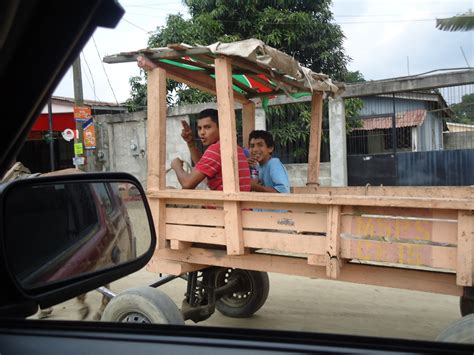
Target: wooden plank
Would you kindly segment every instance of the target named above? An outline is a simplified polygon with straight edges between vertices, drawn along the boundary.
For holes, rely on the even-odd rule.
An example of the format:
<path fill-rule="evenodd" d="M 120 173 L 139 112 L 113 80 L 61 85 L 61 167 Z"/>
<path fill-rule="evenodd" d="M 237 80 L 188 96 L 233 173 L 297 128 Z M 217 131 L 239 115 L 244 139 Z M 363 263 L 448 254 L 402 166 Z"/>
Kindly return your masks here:
<path fill-rule="evenodd" d="M 423 241 L 427 244 L 434 244 L 457 245 L 457 212 L 449 210 L 410 209 L 371 207 L 364 207 L 360 208 L 350 207 L 346 207 L 343 212 L 342 223 L 342 233 L 347 236 L 364 238 L 365 237 L 382 237 L 389 238 L 394 241 L 402 241 L 406 240 Z"/>
<path fill-rule="evenodd" d="M 223 228 L 201 227 L 195 226 L 177 225 L 173 225 L 167 224 L 165 228 L 166 228 L 166 235 L 167 239 L 172 240 L 177 240 L 185 242 L 196 243 L 201 243 L 219 245 L 226 245 L 226 240 L 224 230 Z"/>
<path fill-rule="evenodd" d="M 190 248 L 192 245 L 193 244 L 189 242 L 185 242 L 177 240 L 172 239 L 171 241 L 170 239 L 170 248 L 176 250 L 180 250 Z"/>
<path fill-rule="evenodd" d="M 270 249 L 284 252 L 293 253 L 316 254 L 323 254 L 325 251 L 325 237 L 293 234 L 272 232 L 268 231 L 254 231 L 244 230 L 243 234 L 245 247 L 261 249 Z"/>
<path fill-rule="evenodd" d="M 326 277 L 323 268 L 316 268 L 307 264 L 306 259 L 271 255 L 257 254 L 235 255 L 227 255 L 226 250 L 217 250 L 197 248 L 193 247 L 184 251 L 176 251 L 168 249 L 164 250 L 160 250 L 156 252 L 152 259 L 161 259 L 196 263 L 196 260 L 203 264 L 225 267 L 233 267 L 242 269 L 272 272 L 278 272 L 292 275 L 296 275 L 312 277 Z"/>
<path fill-rule="evenodd" d="M 161 62 L 154 62 L 157 66 L 166 70 L 168 78 L 185 84 L 203 91 L 207 92 L 211 94 L 216 95 L 216 81 L 211 77 L 208 74 L 197 71 L 192 71 L 188 70 L 169 64 Z M 238 93 L 234 93 L 234 99 L 238 102 L 244 104 L 249 102 L 248 98 Z"/>
<path fill-rule="evenodd" d="M 456 270 L 456 248 L 405 243 L 396 243 L 380 241 L 347 239 L 343 238 L 341 248 L 341 256 L 346 259 L 353 259 L 369 261 L 376 261 L 401 264 L 403 265 L 424 266 L 448 270 Z"/>
<path fill-rule="evenodd" d="M 346 187 L 315 187 L 308 186 L 304 187 L 293 187 L 293 194 L 304 194 L 341 195 L 370 196 L 379 196 L 396 197 L 401 196 L 405 197 L 438 198 L 465 198 L 474 194 L 474 187 L 467 186 L 465 187 L 459 187 L 455 186 L 451 187 L 414 187 L 416 186 L 404 187 L 366 186 L 360 187 L 356 186 Z"/>
<path fill-rule="evenodd" d="M 456 284 L 463 286 L 473 286 L 474 272 L 474 211 L 458 211 L 458 231 L 457 233 L 458 241 L 456 269 Z"/>
<path fill-rule="evenodd" d="M 311 111 L 310 138 L 308 156 L 308 170 L 307 185 L 319 185 L 320 154 L 322 127 L 322 114 L 323 102 L 322 93 L 316 92 L 312 94 Z"/>
<path fill-rule="evenodd" d="M 166 71 L 160 68 L 157 68 L 148 72 L 147 96 L 148 104 L 147 113 L 148 117 L 147 122 L 147 130 L 148 134 L 147 145 L 148 152 L 153 152 L 153 154 L 149 154 L 148 161 L 148 173 L 147 182 L 148 188 L 160 190 L 165 188 L 166 182 L 166 170 L 165 166 L 166 160 L 166 112 L 167 108 L 166 97 Z"/>
<path fill-rule="evenodd" d="M 321 214 L 320 218 L 326 218 L 328 207 L 324 205 L 313 204 L 305 203 L 285 203 L 277 202 L 279 203 L 267 202 L 242 202 L 241 205 L 243 210 L 248 209 L 278 210 L 282 210 L 291 212 L 295 212 L 309 214 Z"/>
<path fill-rule="evenodd" d="M 166 204 L 165 200 L 161 199 L 152 199 L 148 201 L 151 211 L 153 219 L 155 225 L 155 229 L 157 236 L 157 242 L 156 249 L 162 249 L 167 247 L 166 238 Z"/>
<path fill-rule="evenodd" d="M 217 104 L 219 116 L 219 130 L 222 168 L 223 186 L 223 192 L 235 193 L 240 191 L 239 182 L 239 176 L 237 150 L 236 123 L 233 99 L 234 101 L 234 93 L 232 87 L 232 66 L 230 58 L 219 58 L 215 59 L 215 66 L 217 89 Z"/>
<path fill-rule="evenodd" d="M 176 205 L 185 206 L 186 208 L 203 209 L 214 209 L 223 210 L 223 201 L 212 200 L 202 199 L 166 199 L 168 205 L 172 206 Z M 169 207 L 172 208 L 174 207 Z"/>
<path fill-rule="evenodd" d="M 166 216 L 166 223 L 171 224 L 191 225 L 206 226 L 215 226 L 224 227 L 224 211 L 215 209 L 189 208 L 173 208 L 167 207 Z"/>
<path fill-rule="evenodd" d="M 236 202 L 224 202 L 224 215 L 225 231 L 227 250 L 228 255 L 241 255 L 245 253 L 243 235 L 242 223 L 242 219 L 240 207 L 240 203 Z"/>
<path fill-rule="evenodd" d="M 149 191 L 149 197 L 154 198 L 193 199 L 194 200 L 201 199 L 219 201 L 238 201 L 270 203 L 278 204 L 282 203 L 299 204 L 332 205 L 391 207 L 425 208 L 442 209 L 470 210 L 473 204 L 472 191 L 466 190 L 467 195 L 463 198 L 434 197 L 409 197 L 403 195 L 398 197 L 390 196 L 341 195 L 325 194 L 287 194 L 271 193 L 259 194 L 251 192 L 229 193 L 224 193 L 216 191 L 197 191 L 175 190 L 170 190 L 166 191 Z"/>
<path fill-rule="evenodd" d="M 249 148 L 249 133 L 255 129 L 255 104 L 252 102 L 249 103 L 242 106 L 242 132 L 243 146 L 247 148 Z"/>
<path fill-rule="evenodd" d="M 243 269 L 287 274 L 326 279 L 326 268 L 309 265 L 306 259 L 272 255 L 252 254 L 236 256 L 228 255 L 222 250 L 213 250 L 197 248 L 192 248 L 181 251 L 166 249 L 155 252 L 153 259 L 162 259 L 225 267 L 233 267 Z M 459 296 L 462 295 L 463 290 L 461 286 L 456 285 L 456 275 L 445 273 L 394 268 L 369 265 L 353 264 L 346 264 L 342 270 L 338 281 L 355 282 L 355 283 L 414 290 Z"/>
<path fill-rule="evenodd" d="M 242 210 L 242 222 L 243 228 L 250 229 L 268 229 L 301 232 L 308 232 L 325 233 L 327 229 L 326 222 L 327 213 L 316 214 L 312 214 L 292 212 L 284 213 L 280 212 L 252 211 Z"/>
<path fill-rule="evenodd" d="M 199 271 L 209 266 L 207 265 L 202 265 L 176 261 L 168 260 L 157 258 L 152 258 L 147 265 L 146 269 L 150 272 L 168 274 L 178 276 L 190 272 Z"/>
<path fill-rule="evenodd" d="M 341 206 L 330 206 L 328 212 L 327 219 L 328 231 L 326 239 L 326 256 L 327 254 L 326 272 L 327 276 L 334 279 L 339 277 L 340 273 L 340 269 L 342 265 L 340 252 L 341 246 Z"/>
<path fill-rule="evenodd" d="M 326 267 L 327 261 L 327 256 L 325 255 L 309 255 L 308 258 L 308 264 L 311 265 L 318 266 L 322 266 Z"/>

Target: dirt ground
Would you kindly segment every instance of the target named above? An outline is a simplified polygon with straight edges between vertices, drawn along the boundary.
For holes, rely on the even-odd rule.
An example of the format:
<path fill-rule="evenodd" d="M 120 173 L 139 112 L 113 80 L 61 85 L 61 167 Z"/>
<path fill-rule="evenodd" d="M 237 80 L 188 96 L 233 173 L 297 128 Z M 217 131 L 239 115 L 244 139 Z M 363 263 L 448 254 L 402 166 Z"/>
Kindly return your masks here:
<path fill-rule="evenodd" d="M 460 317 L 458 297 L 370 286 L 276 274 L 270 274 L 270 293 L 267 302 L 253 317 L 246 319 L 234 319 L 226 317 L 217 312 L 209 319 L 196 325 L 257 328 L 345 334 L 426 340 L 433 340 L 443 328 Z M 158 280 L 159 275 L 142 270 L 112 283 L 111 288 L 115 293 L 129 288 L 148 285 Z M 78 312 L 79 306 L 76 300 L 71 300 L 54 307 L 53 313 L 46 319 L 79 319 Z M 182 279 L 177 279 L 159 288 L 170 296 L 179 307 L 185 294 L 186 283 Z M 87 300 L 93 308 L 86 321 L 92 319 L 93 314 L 99 307 L 101 296 L 97 291 L 88 293 Z M 186 321 L 190 326 L 195 324 L 191 321 Z"/>

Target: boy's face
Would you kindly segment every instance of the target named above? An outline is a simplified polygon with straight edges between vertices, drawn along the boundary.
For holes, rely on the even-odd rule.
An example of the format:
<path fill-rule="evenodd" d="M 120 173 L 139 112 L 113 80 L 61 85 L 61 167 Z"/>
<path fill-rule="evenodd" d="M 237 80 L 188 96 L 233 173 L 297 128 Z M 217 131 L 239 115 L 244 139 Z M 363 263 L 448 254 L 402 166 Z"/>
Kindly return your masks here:
<path fill-rule="evenodd" d="M 251 157 L 257 161 L 260 163 L 258 164 L 263 164 L 267 162 L 271 157 L 271 155 L 274 149 L 273 147 L 268 147 L 266 144 L 265 140 L 261 138 L 252 138 L 249 145 Z"/>
<path fill-rule="evenodd" d="M 215 143 L 219 140 L 219 128 L 217 124 L 209 117 L 205 117 L 198 120 L 197 125 L 198 134 L 200 138 L 203 145 L 208 146 Z"/>

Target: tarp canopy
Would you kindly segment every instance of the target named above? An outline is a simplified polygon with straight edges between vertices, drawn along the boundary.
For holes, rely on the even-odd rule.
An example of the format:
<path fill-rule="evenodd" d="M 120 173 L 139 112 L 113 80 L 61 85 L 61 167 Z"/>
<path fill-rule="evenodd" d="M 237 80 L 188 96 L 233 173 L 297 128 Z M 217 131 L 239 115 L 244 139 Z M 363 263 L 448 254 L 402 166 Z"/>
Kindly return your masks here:
<path fill-rule="evenodd" d="M 313 91 L 326 92 L 333 95 L 343 93 L 344 85 L 340 83 L 334 83 L 326 74 L 316 73 L 304 67 L 292 57 L 267 45 L 256 38 L 241 41 L 229 43 L 218 42 L 208 46 L 200 46 L 194 47 L 183 44 L 171 45 L 167 47 L 146 49 L 130 52 L 125 52 L 105 57 L 104 62 L 109 63 L 134 62 L 139 55 L 144 56 L 172 74 L 174 78 L 185 78 L 188 83 L 199 82 L 200 84 L 208 82 L 209 78 L 215 79 L 214 64 L 214 58 L 221 56 L 232 57 L 234 94 L 248 99 L 256 97 L 270 97 L 285 94 L 297 98 L 309 94 Z"/>

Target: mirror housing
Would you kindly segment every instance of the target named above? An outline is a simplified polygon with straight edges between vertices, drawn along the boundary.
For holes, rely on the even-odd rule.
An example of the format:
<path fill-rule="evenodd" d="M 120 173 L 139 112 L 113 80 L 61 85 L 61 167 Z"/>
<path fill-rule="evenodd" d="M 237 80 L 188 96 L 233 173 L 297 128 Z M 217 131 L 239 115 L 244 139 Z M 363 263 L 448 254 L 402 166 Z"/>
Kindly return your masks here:
<path fill-rule="evenodd" d="M 70 175 L 59 175 L 18 180 L 0 186 L 0 221 L 2 228 L 0 232 L 1 251 L 5 256 L 7 273 L 26 301 L 33 301 L 43 307 L 49 307 L 118 279 L 142 268 L 149 261 L 155 249 L 156 237 L 153 221 L 145 193 L 138 180 L 128 173 L 85 173 Z"/>

